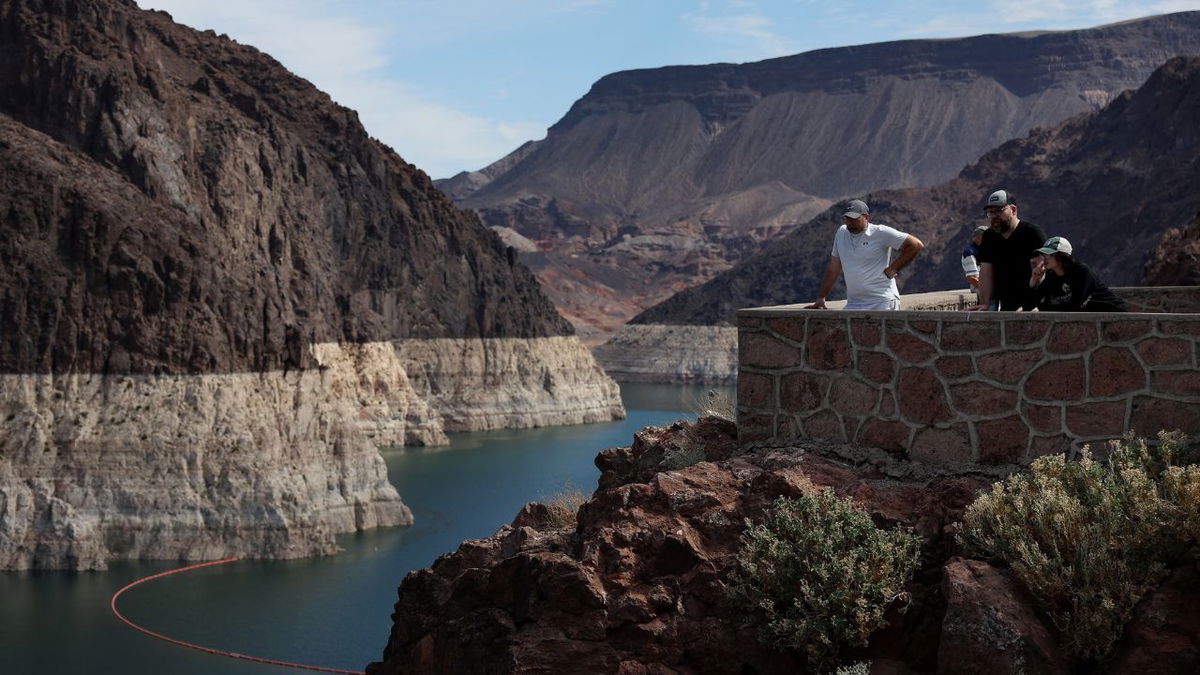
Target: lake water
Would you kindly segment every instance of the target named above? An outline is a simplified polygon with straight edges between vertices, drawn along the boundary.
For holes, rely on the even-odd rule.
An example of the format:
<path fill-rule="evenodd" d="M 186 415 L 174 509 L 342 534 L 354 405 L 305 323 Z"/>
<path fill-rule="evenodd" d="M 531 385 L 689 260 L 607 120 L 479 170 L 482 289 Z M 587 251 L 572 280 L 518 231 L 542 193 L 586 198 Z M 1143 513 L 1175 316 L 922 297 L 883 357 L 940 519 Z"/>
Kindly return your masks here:
<path fill-rule="evenodd" d="M 525 502 L 544 500 L 570 486 L 591 494 L 599 474 L 592 461 L 602 448 L 629 445 L 636 429 L 696 417 L 692 411 L 704 388 L 650 385 L 622 385 L 622 393 L 629 415 L 625 421 L 543 429 L 452 434 L 449 447 L 421 449 L 384 449 L 390 479 L 414 513 L 415 525 L 346 535 L 338 539 L 346 551 L 331 557 L 288 561 L 238 561 L 148 582 L 122 595 L 119 607 L 126 617 L 150 629 L 186 641 L 238 653 L 325 667 L 359 669 L 380 658 L 390 630 L 397 585 L 409 571 L 427 566 L 440 554 L 454 550 L 463 539 L 487 537 L 512 519 Z M 39 572 L 0 572 L 0 674 L 37 673 L 261 673 L 304 672 L 214 656 L 174 646 L 134 631 L 111 615 L 108 599 L 121 587 L 141 577 L 182 566 L 173 562 L 116 562 L 107 571 L 91 573 Z"/>

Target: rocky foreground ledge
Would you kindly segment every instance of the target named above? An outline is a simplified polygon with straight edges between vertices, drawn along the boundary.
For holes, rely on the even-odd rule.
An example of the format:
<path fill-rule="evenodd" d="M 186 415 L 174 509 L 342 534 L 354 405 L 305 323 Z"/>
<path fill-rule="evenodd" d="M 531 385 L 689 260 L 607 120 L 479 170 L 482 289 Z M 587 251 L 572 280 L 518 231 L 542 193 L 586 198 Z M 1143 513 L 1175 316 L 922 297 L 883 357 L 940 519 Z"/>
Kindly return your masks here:
<path fill-rule="evenodd" d="M 407 673 L 803 673 L 805 664 L 793 655 L 760 647 L 752 618 L 728 601 L 726 588 L 746 518 L 757 521 L 776 497 L 797 495 L 825 486 L 853 499 L 881 526 L 904 525 L 922 538 L 921 567 L 907 589 L 913 599 L 907 613 L 889 612 L 886 626 L 847 662 L 870 661 L 872 673 L 1029 673 L 1071 672 L 1072 666 L 1050 622 L 1037 611 L 1028 593 L 1009 571 L 960 556 L 953 526 L 978 492 L 999 477 L 990 473 L 940 474 L 877 451 L 831 446 L 781 448 L 738 456 L 734 424 L 705 417 L 696 423 L 641 430 L 631 447 L 606 450 L 596 460 L 602 472 L 597 491 L 578 511 L 576 523 L 561 526 L 547 507 L 531 503 L 491 538 L 467 542 L 426 569 L 410 573 L 400 586 L 393 627 L 382 661 L 367 666 L 372 675 Z M 1166 582 L 1140 604 L 1105 672 L 1194 672 L 1200 659 L 1200 567 L 1195 556 L 1173 569 Z M 681 470 L 667 470 L 682 454 L 701 452 L 707 460 Z"/>

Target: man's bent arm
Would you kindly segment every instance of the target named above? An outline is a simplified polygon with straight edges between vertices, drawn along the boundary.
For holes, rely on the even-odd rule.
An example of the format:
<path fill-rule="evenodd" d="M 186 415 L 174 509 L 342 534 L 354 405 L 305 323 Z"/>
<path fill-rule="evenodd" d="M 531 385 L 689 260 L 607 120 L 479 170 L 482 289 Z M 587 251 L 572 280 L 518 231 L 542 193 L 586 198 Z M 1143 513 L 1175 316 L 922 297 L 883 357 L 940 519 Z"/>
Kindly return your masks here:
<path fill-rule="evenodd" d="M 818 297 L 815 303 L 806 307 L 806 309 L 825 309 L 825 301 L 842 272 L 842 266 L 839 258 L 835 256 L 831 256 L 824 276 L 822 280 Z"/>
<path fill-rule="evenodd" d="M 883 271 L 888 278 L 894 278 L 898 272 L 909 264 L 925 246 L 918 238 L 908 235 L 901 247 L 900 253 L 896 261 L 895 261 Z"/>

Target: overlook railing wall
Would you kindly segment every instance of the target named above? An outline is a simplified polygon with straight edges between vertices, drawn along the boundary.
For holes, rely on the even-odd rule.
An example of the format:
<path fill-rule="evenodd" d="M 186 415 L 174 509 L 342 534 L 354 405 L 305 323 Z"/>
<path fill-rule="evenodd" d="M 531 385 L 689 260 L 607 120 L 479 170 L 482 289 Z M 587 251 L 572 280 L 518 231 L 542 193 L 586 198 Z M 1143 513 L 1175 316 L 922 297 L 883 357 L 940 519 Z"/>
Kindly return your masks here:
<path fill-rule="evenodd" d="M 1151 437 L 1163 428 L 1200 433 L 1200 287 L 1117 289 L 1137 309 L 1173 313 L 1024 313 L 925 311 L 878 312 L 810 310 L 786 306 L 739 310 L 738 426 L 740 443 L 784 444 L 800 437 L 875 446 L 928 464 L 1023 464 L 1041 455 L 1121 436 L 1127 429 Z"/>

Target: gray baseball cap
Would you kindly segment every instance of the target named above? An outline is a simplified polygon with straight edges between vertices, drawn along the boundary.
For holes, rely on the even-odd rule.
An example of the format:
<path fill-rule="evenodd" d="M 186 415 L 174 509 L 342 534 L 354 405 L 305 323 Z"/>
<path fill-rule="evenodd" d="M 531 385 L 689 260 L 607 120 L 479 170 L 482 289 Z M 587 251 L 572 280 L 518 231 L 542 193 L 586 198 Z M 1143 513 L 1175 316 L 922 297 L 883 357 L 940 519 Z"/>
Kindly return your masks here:
<path fill-rule="evenodd" d="M 846 209 L 843 214 L 844 217 L 851 218 L 857 218 L 864 214 L 869 213 L 869 209 L 866 203 L 861 200 L 856 199 L 848 202 Z"/>
<path fill-rule="evenodd" d="M 1002 189 L 995 191 L 989 195 L 985 204 L 986 207 L 997 206 L 1004 207 L 1002 206 L 1012 205 L 1016 203 L 1015 199 L 1011 192 Z"/>
<path fill-rule="evenodd" d="M 1049 238 L 1045 241 L 1043 247 L 1036 250 L 1037 253 L 1049 255 L 1056 253 L 1064 253 L 1070 255 L 1073 249 L 1069 241 L 1064 237 L 1057 236 Z"/>

